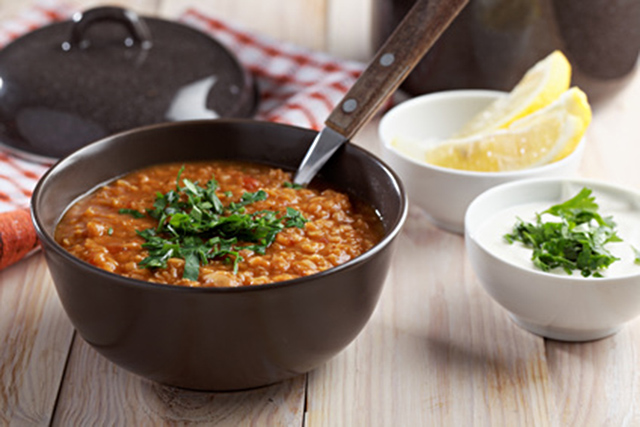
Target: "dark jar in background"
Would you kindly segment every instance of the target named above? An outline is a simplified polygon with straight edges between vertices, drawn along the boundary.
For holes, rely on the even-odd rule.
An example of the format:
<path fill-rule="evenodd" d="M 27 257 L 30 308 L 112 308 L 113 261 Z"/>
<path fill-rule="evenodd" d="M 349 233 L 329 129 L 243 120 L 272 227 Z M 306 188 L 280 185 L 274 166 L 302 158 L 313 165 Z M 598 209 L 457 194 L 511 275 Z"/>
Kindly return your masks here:
<path fill-rule="evenodd" d="M 620 90 L 636 68 L 640 49 L 640 0 L 471 0 L 403 84 L 402 88 L 411 95 L 458 88 L 479 88 L 509 91 L 532 65 L 556 49 L 562 50 L 572 64 L 573 74 L 572 84 L 581 87 L 593 102 L 602 99 Z M 382 44 L 412 6 L 415 0 L 374 0 L 374 44 L 376 48 Z"/>

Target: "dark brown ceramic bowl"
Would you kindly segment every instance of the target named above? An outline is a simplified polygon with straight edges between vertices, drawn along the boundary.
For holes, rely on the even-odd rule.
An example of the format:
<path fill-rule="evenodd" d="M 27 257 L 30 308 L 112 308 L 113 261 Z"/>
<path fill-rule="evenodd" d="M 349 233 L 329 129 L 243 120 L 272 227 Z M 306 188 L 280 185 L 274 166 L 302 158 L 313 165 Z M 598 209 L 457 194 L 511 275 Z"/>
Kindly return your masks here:
<path fill-rule="evenodd" d="M 79 197 L 103 183 L 132 170 L 158 163 L 210 159 L 236 159 L 259 162 L 294 170 L 315 136 L 313 131 L 276 124 L 244 120 L 220 120 L 171 123 L 138 129 L 109 137 L 85 147 L 58 162 L 39 182 L 32 199 L 33 218 L 58 294 L 69 317 L 81 336 L 100 353 L 118 365 L 146 378 L 165 384 L 199 390 L 236 390 L 266 385 L 309 371 L 325 362 L 346 347 L 364 327 L 377 304 L 386 276 L 394 242 L 406 218 L 407 204 L 405 193 L 396 175 L 374 156 L 351 144 L 344 145 L 321 171 L 323 179 L 372 205 L 380 214 L 386 231 L 382 241 L 363 255 L 331 270 L 296 280 L 244 288 L 188 288 L 137 281 L 98 269 L 72 256 L 54 241 L 54 229 L 65 209 Z"/>

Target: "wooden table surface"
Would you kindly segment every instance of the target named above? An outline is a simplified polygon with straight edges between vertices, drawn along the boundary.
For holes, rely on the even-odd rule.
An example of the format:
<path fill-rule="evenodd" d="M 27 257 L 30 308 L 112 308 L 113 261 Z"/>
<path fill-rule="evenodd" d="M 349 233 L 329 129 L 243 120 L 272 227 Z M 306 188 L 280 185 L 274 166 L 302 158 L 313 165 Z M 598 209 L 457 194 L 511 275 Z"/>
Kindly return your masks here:
<path fill-rule="evenodd" d="M 520 329 L 481 288 L 466 259 L 463 237 L 436 229 L 418 209 L 412 209 L 378 306 L 366 328 L 346 350 L 315 371 L 276 385 L 245 392 L 225 393 L 192 392 L 155 384 L 128 373 L 101 357 L 76 334 L 60 304 L 41 253 L 0 272 L 0 425 L 148 425 L 198 423 L 202 424 L 314 426 L 519 425 L 640 425 L 640 321 L 632 321 L 616 335 L 596 342 L 573 344 L 546 340 Z M 358 59 L 368 56 L 369 0 L 251 0 L 182 1 L 138 0 L 127 3 L 136 11 L 176 18 L 188 4 L 246 23 L 249 27 L 314 48 Z M 640 188 L 640 136 L 640 73 L 634 73 L 623 90 L 596 106 L 580 175 Z M 378 143 L 373 122 L 359 136 L 355 142 L 377 153 Z M 16 13 L 26 3 L 0 0 L 0 18 Z M 70 1 L 81 8 L 97 4 L 93 1 Z M 347 18 L 351 25 L 338 25 Z"/>

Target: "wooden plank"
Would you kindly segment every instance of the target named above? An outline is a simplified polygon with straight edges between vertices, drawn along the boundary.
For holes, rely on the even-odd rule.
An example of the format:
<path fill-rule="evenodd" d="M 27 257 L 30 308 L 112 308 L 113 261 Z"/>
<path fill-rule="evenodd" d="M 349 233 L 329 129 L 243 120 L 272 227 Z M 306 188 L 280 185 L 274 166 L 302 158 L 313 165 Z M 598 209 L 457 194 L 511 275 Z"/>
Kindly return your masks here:
<path fill-rule="evenodd" d="M 153 15 L 158 11 L 158 0 L 114 0 L 107 3 L 110 6 L 116 6 L 130 9 L 137 13 Z M 70 5 L 80 11 L 86 10 L 95 7 L 108 5 L 102 0 L 68 0 L 64 3 Z"/>
<path fill-rule="evenodd" d="M 196 2 L 192 0 L 161 0 L 160 12 L 163 16 L 172 17 L 180 16 L 188 7 L 195 7 L 200 11 L 242 26 L 250 30 L 282 40 L 289 41 L 308 48 L 320 50 L 326 49 L 325 33 L 326 29 L 326 0 L 241 0 L 213 0 Z"/>
<path fill-rule="evenodd" d="M 234 426 L 243 425 L 263 425 L 286 426 L 302 424 L 306 376 L 300 376 L 278 384 L 249 391 L 228 393 L 211 393 L 191 391 L 160 385 L 141 378 L 118 367 L 100 355 L 78 336 L 75 340 L 61 391 L 53 425 L 65 426 L 76 425 L 155 425 L 197 423 Z"/>
<path fill-rule="evenodd" d="M 638 159 L 640 155 L 640 139 L 638 135 L 638 114 L 640 110 L 640 68 L 636 68 L 625 80 L 625 85 L 618 89 L 617 93 L 610 94 L 610 98 L 593 105 L 593 119 L 587 134 L 587 144 L 585 154 L 583 175 L 594 178 L 604 179 L 609 182 L 626 185 L 640 189 L 640 175 L 638 171 Z"/>
<path fill-rule="evenodd" d="M 637 370 L 640 363 L 640 318 L 627 324 L 617 335 L 594 342 L 582 343 L 566 343 L 551 341 L 546 342 L 548 365 L 558 409 L 558 425 L 640 425 L 640 375 Z M 628 79 L 626 88 L 605 101 L 594 105 L 593 121 L 587 135 L 587 144 L 583 161 L 582 175 L 640 189 L 640 183 L 637 163 L 640 156 L 640 147 L 637 129 L 637 114 L 640 110 L 640 73 L 636 70 Z M 639 242 L 630 242 L 637 247 Z"/>
<path fill-rule="evenodd" d="M 47 425 L 51 418 L 73 336 L 73 329 L 61 306 L 48 272 L 42 254 L 37 254 L 5 270 L 0 273 L 0 370 L 0 425 L 14 424 L 35 425 Z"/>
<path fill-rule="evenodd" d="M 158 0 L 114 0 L 109 2 L 109 5 L 127 8 L 141 14 L 147 14 L 152 15 L 156 13 Z M 9 20 L 24 13 L 29 10 L 30 4 L 38 2 L 26 2 L 10 0 L 0 0 L 0 19 Z M 57 4 L 63 5 L 70 10 L 84 11 L 93 7 L 104 6 L 106 2 L 99 0 L 61 0 L 60 2 L 50 1 L 49 4 L 54 6 Z"/>
<path fill-rule="evenodd" d="M 372 58 L 375 49 L 372 45 L 372 16 L 373 0 L 328 0 L 327 36 L 326 48 L 328 52 L 341 58 L 352 59 L 368 62 Z"/>
<path fill-rule="evenodd" d="M 158 4 L 159 0 L 115 0 L 108 2 L 108 5 L 128 8 L 136 12 L 152 14 L 158 10 Z M 0 0 L 0 19 L 9 19 L 29 9 L 30 4 L 37 4 L 37 1 L 27 1 L 27 2 L 11 0 Z M 67 6 L 71 9 L 75 9 L 79 11 L 85 10 L 94 7 L 107 5 L 103 0 L 62 0 L 58 2 L 52 0 L 49 4 L 53 5 L 58 4 Z"/>
<path fill-rule="evenodd" d="M 387 281 L 380 304 L 369 325 L 352 346 L 324 367 L 309 376 L 307 426 L 356 425 L 546 425 L 555 411 L 549 380 L 543 340 L 518 328 L 501 308 L 481 289 L 465 259 L 462 237 L 443 232 L 430 225 L 422 211 L 412 210 L 405 230 L 401 236 L 393 268 Z"/>
<path fill-rule="evenodd" d="M 636 319 L 615 336 L 594 342 L 584 343 L 565 343 L 554 341 L 547 341 L 547 353 L 550 375 L 552 380 L 558 411 L 557 425 L 598 425 L 603 426 L 640 425 L 640 375 L 637 368 L 640 362 L 640 321 Z"/>

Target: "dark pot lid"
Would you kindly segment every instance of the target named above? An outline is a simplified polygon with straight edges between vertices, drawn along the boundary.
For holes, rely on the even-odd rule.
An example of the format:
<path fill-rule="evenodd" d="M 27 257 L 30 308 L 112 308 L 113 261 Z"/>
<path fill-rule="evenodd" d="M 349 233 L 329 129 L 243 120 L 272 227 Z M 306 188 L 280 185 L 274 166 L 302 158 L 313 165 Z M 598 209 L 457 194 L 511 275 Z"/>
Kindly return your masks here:
<path fill-rule="evenodd" d="M 254 84 L 250 75 L 230 52 L 208 35 L 181 24 L 155 18 L 141 17 L 128 10 L 114 7 L 100 7 L 76 15 L 73 20 L 49 25 L 19 38 L 0 51 L 0 143 L 10 150 L 29 158 L 40 160 L 60 158 L 91 142 L 121 131 L 160 122 L 226 117 L 251 117 L 258 102 Z"/>

